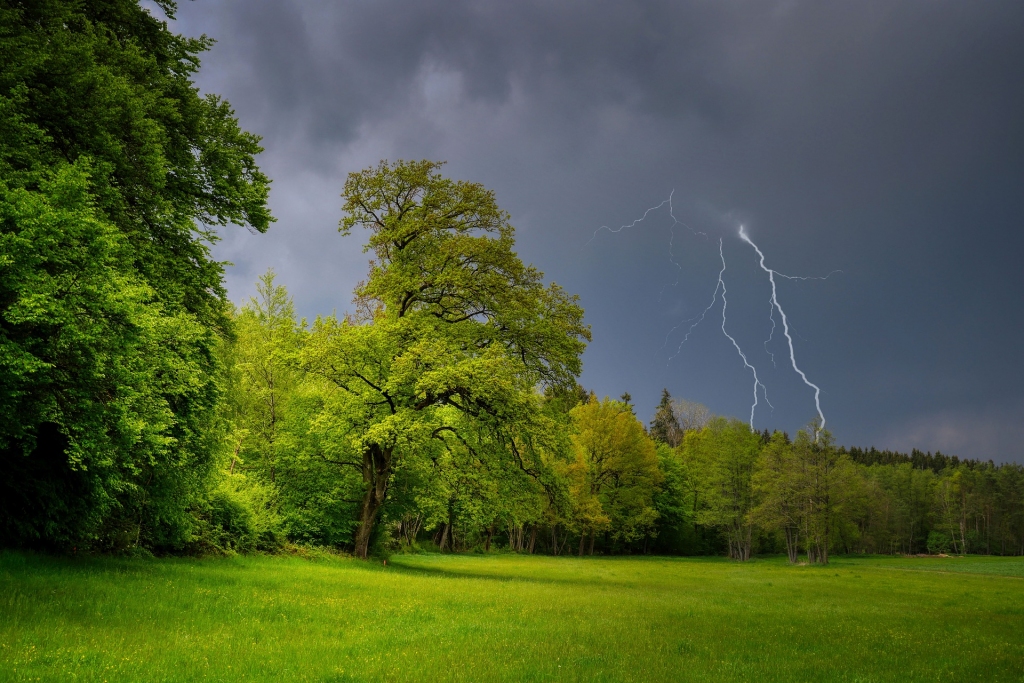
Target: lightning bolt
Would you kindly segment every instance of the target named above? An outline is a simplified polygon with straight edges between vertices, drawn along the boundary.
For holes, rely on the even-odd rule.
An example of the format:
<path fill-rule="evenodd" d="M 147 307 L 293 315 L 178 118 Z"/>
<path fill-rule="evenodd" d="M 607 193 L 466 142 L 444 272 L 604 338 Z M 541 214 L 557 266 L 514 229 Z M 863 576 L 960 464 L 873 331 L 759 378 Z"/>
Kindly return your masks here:
<path fill-rule="evenodd" d="M 724 269 L 720 271 L 718 282 L 713 293 L 712 301 L 709 304 L 699 315 L 677 324 L 668 332 L 663 348 L 667 345 L 668 340 L 677 329 L 688 322 L 695 321 L 689 328 L 686 334 L 679 344 L 675 353 L 668 358 L 668 364 L 681 352 L 682 347 L 696 327 L 703 321 L 706 315 L 716 303 L 718 291 L 724 284 L 722 277 Z"/>
<path fill-rule="evenodd" d="M 756 368 L 748 362 L 748 360 L 737 342 L 726 330 L 726 313 L 727 305 L 726 292 L 727 292 L 723 276 L 726 269 L 726 263 L 724 257 L 722 240 L 720 238 L 719 243 L 720 256 L 722 264 L 722 268 L 719 274 L 719 284 L 721 288 L 723 304 L 722 309 L 722 323 L 721 328 L 723 333 L 730 341 L 737 351 L 743 362 L 745 367 L 751 370 L 754 378 L 753 393 L 753 402 L 751 407 L 750 420 L 750 427 L 753 432 L 754 428 L 753 421 L 756 408 L 758 404 L 758 387 L 760 386 L 764 393 L 766 402 L 771 406 L 770 400 L 768 401 L 766 388 L 758 379 Z"/>
<path fill-rule="evenodd" d="M 764 349 L 771 359 L 774 367 L 778 367 L 775 362 L 774 353 L 768 348 L 768 344 L 773 340 L 776 327 L 776 323 L 774 317 L 774 301 L 770 298 L 770 311 L 769 316 L 772 326 L 769 336 L 764 343 Z M 826 280 L 833 275 L 837 273 L 841 273 L 844 271 L 836 269 L 824 276 L 791 276 L 775 271 L 775 275 L 791 280 L 799 280 L 803 281 L 810 280 Z"/>
<path fill-rule="evenodd" d="M 603 230 L 615 234 L 634 227 L 645 220 L 649 214 L 663 208 L 667 203 L 669 215 L 672 220 L 668 250 L 670 263 L 675 266 L 677 274 L 676 279 L 672 286 L 677 286 L 682 268 L 675 258 L 674 253 L 675 226 L 683 226 L 695 235 L 699 235 L 707 238 L 707 233 L 696 230 L 689 225 L 681 221 L 675 216 L 673 202 L 674 188 L 667 199 L 654 206 L 648 208 L 641 216 L 630 223 L 614 228 L 604 225 L 597 228 L 589 240 L 582 246 L 581 250 L 587 247 L 597 236 Z M 659 294 L 659 300 L 667 286 L 666 284 Z"/>
<path fill-rule="evenodd" d="M 638 218 L 628 224 L 623 225 L 618 228 L 614 229 L 606 225 L 602 225 L 595 230 L 592 236 L 583 246 L 581 250 L 590 244 L 603 229 L 611 233 L 618 233 L 630 228 L 634 227 L 645 220 L 649 214 L 661 208 L 667 204 L 671 205 L 673 190 L 670 194 L 669 198 L 656 205 L 649 208 Z"/>
<path fill-rule="evenodd" d="M 766 402 L 774 411 L 774 407 L 768 399 L 766 387 L 759 380 L 756 369 L 750 362 L 733 336 L 728 333 L 726 328 L 727 314 L 727 289 L 724 279 L 724 273 L 726 269 L 726 262 L 724 258 L 723 241 L 720 237 L 719 244 L 719 250 L 722 267 L 721 268 L 711 302 L 696 319 L 689 329 L 677 348 L 676 353 L 669 361 L 677 355 L 693 331 L 704 319 L 706 315 L 714 306 L 717 300 L 719 291 L 721 291 L 722 305 L 722 318 L 721 329 L 724 335 L 732 344 L 743 362 L 744 366 L 752 372 L 754 380 L 753 389 L 753 401 L 750 414 L 750 428 L 754 429 L 753 421 L 758 401 L 758 387 L 762 390 Z"/>
<path fill-rule="evenodd" d="M 742 224 L 739 229 L 739 237 L 753 248 L 759 257 L 759 266 L 768 274 L 771 285 L 770 310 L 779 312 L 783 326 L 783 333 L 787 340 L 790 358 L 792 367 L 806 385 L 814 390 L 814 398 L 816 407 L 821 423 L 821 428 L 824 428 L 825 420 L 820 404 L 820 388 L 808 380 L 807 376 L 796 364 L 793 340 L 790 334 L 786 313 L 778 302 L 775 275 L 792 280 L 825 279 L 838 271 L 834 271 L 823 277 L 798 277 L 785 275 L 767 267 L 763 253 L 746 233 L 745 228 Z M 773 329 L 773 335 L 775 326 L 774 317 L 772 317 Z"/>
<path fill-rule="evenodd" d="M 774 356 L 774 354 L 768 347 L 769 344 L 773 339 L 776 328 L 776 323 L 774 317 L 774 307 L 770 307 L 770 311 L 769 316 L 772 326 L 769 336 L 764 343 L 764 348 L 766 352 L 770 357 L 774 368 L 777 367 Z"/>
<path fill-rule="evenodd" d="M 675 232 L 675 227 L 680 225 L 687 228 L 693 234 L 702 236 L 706 239 L 708 237 L 706 233 L 701 231 L 697 231 L 687 224 L 681 221 L 675 216 L 673 202 L 674 188 L 668 197 L 669 214 L 673 222 L 670 228 L 669 255 L 670 260 L 677 269 L 677 276 L 676 281 L 673 286 L 678 285 L 678 278 L 682 268 L 680 264 L 676 262 L 673 251 Z"/>
<path fill-rule="evenodd" d="M 776 277 L 794 281 L 825 280 L 842 270 L 834 270 L 824 276 L 792 276 L 767 267 L 763 253 L 747 234 L 744 225 L 739 225 L 739 237 L 752 247 L 759 257 L 759 265 L 768 275 L 771 286 L 771 295 L 769 299 L 769 318 L 771 322 L 771 331 L 763 346 L 777 368 L 774 354 L 769 348 L 777 329 L 777 323 L 774 315 L 777 310 L 780 315 L 784 335 L 787 341 L 791 366 L 805 384 L 814 391 L 814 398 L 821 429 L 825 424 L 825 418 L 820 405 L 820 387 L 810 381 L 796 362 L 794 344 L 787 316 L 778 299 Z M 754 379 L 750 421 L 751 430 L 759 401 L 758 390 L 762 392 L 766 403 L 775 410 L 768 397 L 766 387 L 759 379 L 756 368 L 752 365 L 736 340 L 726 329 L 727 317 L 727 288 L 723 277 L 726 269 L 723 241 L 719 238 L 719 254 L 722 265 L 711 301 L 699 315 L 676 324 L 665 336 L 664 349 L 674 332 L 687 323 L 691 323 L 673 355 L 668 358 L 669 363 L 679 354 L 693 332 L 705 319 L 707 314 L 716 306 L 720 290 L 722 301 L 722 318 L 721 329 L 724 335 L 733 345 L 746 368 L 750 370 Z M 649 208 L 638 218 L 615 229 L 602 224 L 581 249 L 589 245 L 602 230 L 612 233 L 618 233 L 636 226 L 646 220 L 650 214 L 667 206 L 672 221 L 668 249 L 669 260 L 677 269 L 676 281 L 672 286 L 677 286 L 682 268 L 675 258 L 674 253 L 675 227 L 680 226 L 686 227 L 691 233 L 708 238 L 707 233 L 695 230 L 675 217 L 673 201 L 674 195 L 674 189 L 667 199 Z M 667 288 L 666 284 L 659 295 L 659 299 Z"/>

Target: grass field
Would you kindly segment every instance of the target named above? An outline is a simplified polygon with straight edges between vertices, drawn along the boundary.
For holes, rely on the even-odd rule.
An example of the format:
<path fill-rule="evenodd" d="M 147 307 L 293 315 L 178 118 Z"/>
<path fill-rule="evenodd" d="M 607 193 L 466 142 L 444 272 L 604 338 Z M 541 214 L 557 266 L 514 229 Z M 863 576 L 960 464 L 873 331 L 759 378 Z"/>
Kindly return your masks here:
<path fill-rule="evenodd" d="M 1024 681 L 1024 560 L 1017 558 L 836 558 L 830 567 L 788 567 L 784 560 L 760 559 L 744 564 L 709 558 L 555 558 L 531 556 L 396 556 L 386 565 L 335 558 L 312 561 L 288 556 L 193 560 L 56 559 L 8 552 L 0 555 L 0 680 L 5 681 L 654 681 L 667 680 L 730 681 Z"/>

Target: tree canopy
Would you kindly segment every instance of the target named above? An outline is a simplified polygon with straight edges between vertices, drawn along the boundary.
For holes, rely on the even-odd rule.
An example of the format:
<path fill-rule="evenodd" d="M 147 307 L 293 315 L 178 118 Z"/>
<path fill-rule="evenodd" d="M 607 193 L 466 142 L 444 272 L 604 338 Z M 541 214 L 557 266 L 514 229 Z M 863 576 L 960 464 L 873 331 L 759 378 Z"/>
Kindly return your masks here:
<path fill-rule="evenodd" d="M 5 469 L 1 534 L 10 542 L 64 545 L 80 543 L 121 547 L 141 542 L 174 547 L 186 542 L 192 533 L 187 509 L 204 496 L 204 480 L 217 448 L 218 348 L 227 325 L 221 265 L 209 258 L 214 226 L 233 222 L 264 232 L 272 219 L 266 205 L 269 180 L 255 166 L 259 138 L 240 130 L 228 105 L 215 96 L 201 97 L 191 79 L 210 40 L 179 37 L 137 3 L 127 0 L 8 2 L 0 10 L 0 370 L 0 455 Z M 164 12 L 173 17 L 174 2 L 159 2 Z"/>
<path fill-rule="evenodd" d="M 553 283 L 545 287 L 537 269 L 524 265 L 513 250 L 515 235 L 507 214 L 498 208 L 492 192 L 475 183 L 449 180 L 440 175 L 438 162 L 396 162 L 350 174 L 344 186 L 343 235 L 358 225 L 370 231 L 366 249 L 374 254 L 367 280 L 355 292 L 362 318 L 316 320 L 304 358 L 305 367 L 338 388 L 327 407 L 335 419 L 345 424 L 351 459 L 341 461 L 359 468 L 366 483 L 355 552 L 365 557 L 380 506 L 385 503 L 392 474 L 403 460 L 430 450 L 432 441 L 445 449 L 466 449 L 480 456 L 503 457 L 531 476 L 540 477 L 544 419 L 534 387 L 574 384 L 584 344 L 591 337 L 576 299 Z"/>

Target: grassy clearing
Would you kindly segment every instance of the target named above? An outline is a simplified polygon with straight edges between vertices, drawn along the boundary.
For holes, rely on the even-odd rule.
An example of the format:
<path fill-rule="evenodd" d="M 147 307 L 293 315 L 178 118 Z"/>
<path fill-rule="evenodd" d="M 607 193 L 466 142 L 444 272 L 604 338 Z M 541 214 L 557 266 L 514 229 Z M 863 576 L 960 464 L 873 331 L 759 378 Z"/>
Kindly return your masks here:
<path fill-rule="evenodd" d="M 837 558 L 830 567 L 790 567 L 775 558 L 740 564 L 717 559 L 617 558 L 586 559 L 510 556 L 402 556 L 382 565 L 341 559 L 314 561 L 282 557 L 193 560 L 65 560 L 10 553 L 0 555 L 0 681 L 187 681 L 210 680 L 275 681 L 565 681 L 752 680 L 865 681 L 1024 680 L 1024 561 L 1008 558 Z"/>

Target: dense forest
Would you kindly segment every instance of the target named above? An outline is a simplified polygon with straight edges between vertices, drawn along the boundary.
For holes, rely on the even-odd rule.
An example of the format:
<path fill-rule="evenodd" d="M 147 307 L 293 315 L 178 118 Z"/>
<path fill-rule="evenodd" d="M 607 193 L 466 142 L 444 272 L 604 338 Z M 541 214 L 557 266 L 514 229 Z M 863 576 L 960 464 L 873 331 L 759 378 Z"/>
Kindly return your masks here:
<path fill-rule="evenodd" d="M 752 431 L 745 423 L 713 415 L 698 403 L 673 399 L 667 390 L 649 424 L 636 416 L 629 395 L 601 398 L 578 385 L 582 354 L 592 335 L 576 298 L 518 259 L 510 217 L 480 184 L 447 179 L 436 161 L 383 163 L 347 176 L 339 233 L 361 232 L 372 261 L 346 315 L 299 320 L 287 291 L 270 271 L 259 281 L 258 296 L 238 308 L 229 302 L 209 246 L 229 223 L 264 232 L 273 221 L 266 204 L 270 182 L 255 165 L 260 140 L 240 128 L 227 102 L 200 94 L 192 80 L 210 40 L 185 38 L 130 0 L 3 2 L 0 19 L 0 361 L 0 545 L 69 551 L 186 553 L 274 551 L 299 543 L 344 549 L 358 555 L 420 549 L 568 554 L 725 554 L 738 560 L 773 552 L 824 564 L 832 553 L 1024 553 L 1024 468 L 914 451 L 910 454 L 839 447 L 815 421 L 796 434 Z M 155 3 L 173 17 L 174 2 Z"/>

